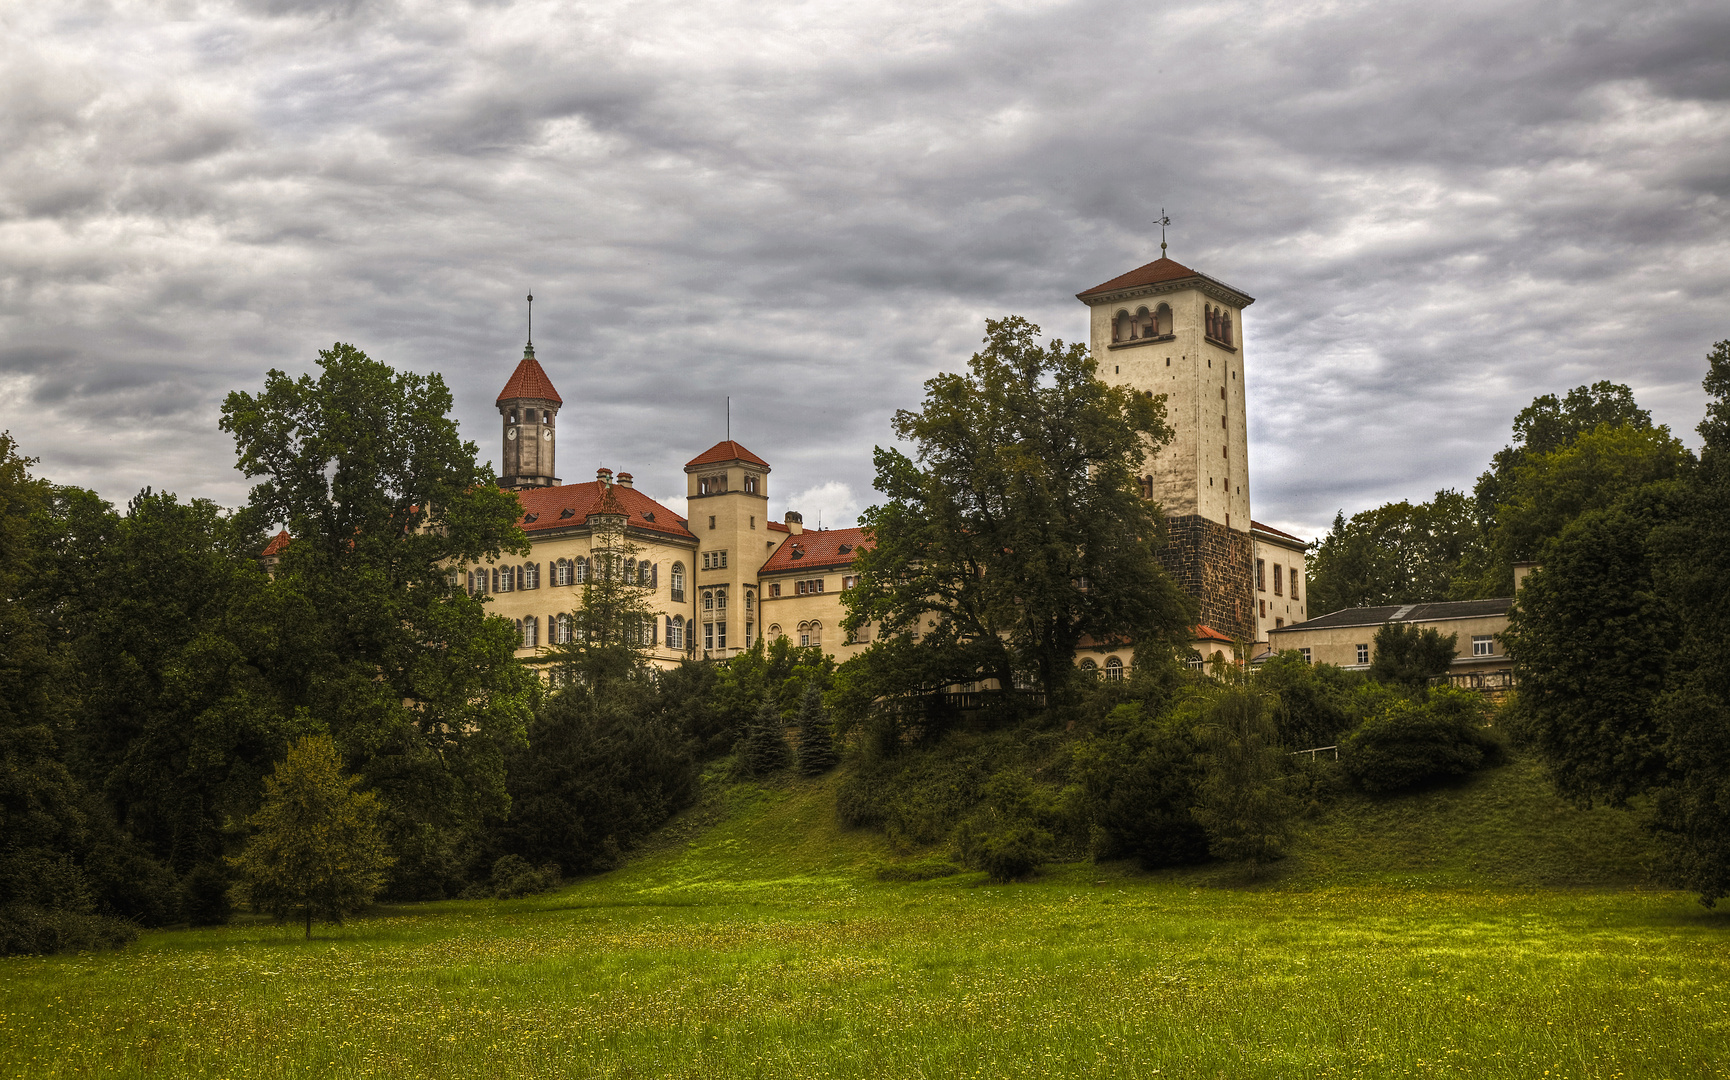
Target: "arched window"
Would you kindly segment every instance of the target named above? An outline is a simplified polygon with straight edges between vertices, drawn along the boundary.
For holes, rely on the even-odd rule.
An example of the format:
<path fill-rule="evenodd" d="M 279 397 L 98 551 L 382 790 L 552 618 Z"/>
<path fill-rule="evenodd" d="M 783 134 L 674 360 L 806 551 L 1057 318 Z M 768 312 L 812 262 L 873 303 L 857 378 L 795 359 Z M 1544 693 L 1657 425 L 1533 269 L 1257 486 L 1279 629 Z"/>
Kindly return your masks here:
<path fill-rule="evenodd" d="M 713 611 L 715 606 L 715 596 L 713 590 L 704 590 L 702 593 L 702 609 L 707 612 Z"/>
<path fill-rule="evenodd" d="M 637 561 L 634 559 L 627 559 L 624 563 L 624 575 L 623 579 L 627 584 L 636 582 Z"/>
<path fill-rule="evenodd" d="M 745 599 L 745 609 L 748 616 L 754 612 L 755 608 L 755 595 L 754 590 L 748 589 L 744 593 Z"/>
<path fill-rule="evenodd" d="M 517 568 L 508 566 L 500 568 L 496 571 L 498 580 L 496 591 L 506 593 L 515 591 L 515 583 Z"/>
<path fill-rule="evenodd" d="M 1150 338 L 1156 336 L 1155 320 L 1149 309 L 1144 306 L 1138 309 L 1135 318 L 1134 336 L 1138 338 Z"/>
<path fill-rule="evenodd" d="M 1172 334 L 1172 310 L 1168 304 L 1162 303 L 1154 310 L 1156 335 L 1163 337 Z"/>
<path fill-rule="evenodd" d="M 1107 658 L 1105 665 L 1105 675 L 1108 680 L 1121 680 L 1123 676 L 1124 666 L 1121 660 L 1117 656 Z"/>
<path fill-rule="evenodd" d="M 540 585 L 540 568 L 538 563 L 528 563 L 523 567 L 523 589 L 538 589 Z"/>
<path fill-rule="evenodd" d="M 727 607 L 727 590 L 724 588 L 719 588 L 714 591 L 714 605 L 717 610 L 724 613 Z"/>
<path fill-rule="evenodd" d="M 538 617 L 530 616 L 521 620 L 523 639 L 523 647 L 532 648 L 538 646 Z"/>
<path fill-rule="evenodd" d="M 1154 497 L 1154 478 L 1150 475 L 1145 475 L 1139 478 L 1140 493 L 1142 498 L 1150 500 Z"/>
<path fill-rule="evenodd" d="M 772 641 L 782 636 L 782 630 L 779 624 L 771 624 L 768 628 L 767 632 L 768 640 Z"/>
<path fill-rule="evenodd" d="M 675 562 L 672 566 L 670 574 L 671 599 L 675 602 L 683 602 L 685 589 L 685 569 L 682 562 Z"/>
<path fill-rule="evenodd" d="M 813 620 L 809 625 L 809 639 L 804 643 L 811 646 L 817 646 L 821 644 L 821 635 L 822 627 L 820 622 Z"/>
<path fill-rule="evenodd" d="M 1089 675 L 1097 675 L 1098 666 L 1094 660 L 1090 658 L 1085 658 L 1080 662 L 1080 667 L 1083 672 Z"/>
<path fill-rule="evenodd" d="M 551 583 L 554 587 L 565 586 L 571 584 L 571 566 L 569 560 L 560 559 L 552 563 L 550 571 L 552 579 Z"/>
<path fill-rule="evenodd" d="M 667 618 L 666 623 L 666 644 L 669 649 L 681 651 L 684 647 L 684 621 L 681 615 Z"/>
<path fill-rule="evenodd" d="M 652 565 L 646 561 L 638 563 L 637 574 L 637 584 L 641 586 L 650 586 L 652 583 Z"/>
<path fill-rule="evenodd" d="M 1222 312 L 1220 317 L 1221 329 L 1220 340 L 1228 345 L 1233 344 L 1232 335 L 1232 323 L 1230 315 Z"/>
<path fill-rule="evenodd" d="M 549 630 L 552 643 L 557 644 L 569 643 L 572 638 L 571 615 L 562 613 L 550 620 Z"/>
<path fill-rule="evenodd" d="M 525 632 L 524 627 L 524 620 L 520 619 L 515 619 L 514 624 L 515 628 L 520 640 Z M 524 639 L 522 644 L 526 645 L 526 639 Z"/>
<path fill-rule="evenodd" d="M 575 561 L 575 583 L 580 584 L 587 582 L 589 573 L 589 562 L 587 558 L 582 556 L 578 556 Z"/>
<path fill-rule="evenodd" d="M 798 644 L 802 647 L 809 646 L 811 642 L 810 635 L 810 622 L 801 622 L 796 629 L 797 638 Z"/>
<path fill-rule="evenodd" d="M 1129 339 L 1132 332 L 1132 319 L 1127 311 L 1119 311 L 1113 320 L 1113 340 L 1121 342 Z"/>

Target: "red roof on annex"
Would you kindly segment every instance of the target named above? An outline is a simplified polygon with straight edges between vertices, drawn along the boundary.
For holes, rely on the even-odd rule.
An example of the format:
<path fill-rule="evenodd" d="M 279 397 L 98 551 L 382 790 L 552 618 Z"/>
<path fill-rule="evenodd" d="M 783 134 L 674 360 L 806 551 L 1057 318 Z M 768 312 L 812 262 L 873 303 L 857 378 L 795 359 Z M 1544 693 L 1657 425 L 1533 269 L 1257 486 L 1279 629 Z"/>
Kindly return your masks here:
<path fill-rule="evenodd" d="M 603 485 L 598 481 L 547 487 L 520 489 L 516 492 L 524 511 L 520 526 L 530 534 L 557 528 L 582 526 L 589 514 L 597 512 L 612 513 L 625 512 L 629 527 L 687 539 L 695 539 L 680 515 L 638 491 L 616 483 L 605 485 L 611 497 L 603 502 Z"/>
<path fill-rule="evenodd" d="M 875 547 L 875 542 L 860 528 L 829 530 L 808 530 L 784 540 L 761 568 L 760 573 L 773 573 L 833 567 L 851 563 L 858 549 Z M 839 550 L 844 546 L 850 549 L 845 552 Z"/>
<path fill-rule="evenodd" d="M 522 398 L 549 400 L 562 407 L 562 400 L 546 373 L 531 353 L 524 356 L 499 395 L 496 404 L 510 399 Z"/>
<path fill-rule="evenodd" d="M 768 463 L 735 441 L 728 439 L 720 442 L 708 450 L 686 463 L 687 468 L 735 460 L 740 460 L 769 469 Z"/>

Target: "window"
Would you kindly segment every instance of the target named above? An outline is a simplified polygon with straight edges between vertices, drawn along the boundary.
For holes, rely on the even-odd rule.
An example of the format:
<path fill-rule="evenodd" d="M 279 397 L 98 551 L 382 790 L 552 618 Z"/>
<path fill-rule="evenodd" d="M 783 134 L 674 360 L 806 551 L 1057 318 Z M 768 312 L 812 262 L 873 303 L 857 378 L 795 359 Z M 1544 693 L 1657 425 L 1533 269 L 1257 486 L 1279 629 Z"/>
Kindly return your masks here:
<path fill-rule="evenodd" d="M 719 551 L 704 552 L 702 556 L 702 569 L 707 570 L 721 569 L 727 567 L 727 553 L 724 549 Z"/>
<path fill-rule="evenodd" d="M 858 583 L 858 576 L 844 576 L 842 579 L 842 585 L 843 589 L 847 589 L 855 587 Z"/>
<path fill-rule="evenodd" d="M 653 565 L 645 561 L 638 564 L 637 571 L 637 584 L 644 587 L 651 586 L 653 582 Z"/>
<path fill-rule="evenodd" d="M 488 590 L 488 572 L 482 568 L 469 572 L 468 577 L 468 590 L 471 595 L 484 595 Z"/>
<path fill-rule="evenodd" d="M 745 592 L 745 608 L 748 618 L 755 609 L 755 591 L 748 589 Z"/>
<path fill-rule="evenodd" d="M 564 644 L 572 641 L 572 623 L 570 614 L 560 614 L 549 619 L 549 634 L 550 642 L 554 644 Z"/>
<path fill-rule="evenodd" d="M 521 648 L 531 648 L 536 647 L 538 643 L 538 618 L 533 615 L 524 619 L 516 620 L 516 624 L 521 637 Z"/>
<path fill-rule="evenodd" d="M 494 570 L 497 583 L 494 588 L 496 592 L 505 593 L 514 591 L 516 574 L 516 567 L 503 567 Z"/>
<path fill-rule="evenodd" d="M 1266 567 L 1265 560 L 1257 559 L 1255 563 L 1256 586 L 1259 591 L 1266 591 Z"/>
<path fill-rule="evenodd" d="M 716 633 L 716 649 L 724 651 L 727 647 L 726 637 L 727 631 L 727 623 L 723 621 L 715 623 Z"/>
<path fill-rule="evenodd" d="M 811 595 L 824 593 L 824 578 L 809 579 L 796 582 L 796 595 Z"/>
<path fill-rule="evenodd" d="M 1091 676 L 1096 676 L 1098 672 L 1098 666 L 1094 660 L 1090 658 L 1084 658 L 1080 664 L 1081 670 Z"/>
<path fill-rule="evenodd" d="M 726 611 L 727 605 L 727 590 L 724 588 L 714 590 L 715 604 L 715 609 L 722 612 Z"/>
<path fill-rule="evenodd" d="M 725 474 L 720 474 L 698 479 L 699 495 L 711 495 L 723 493 L 727 490 L 727 479 Z"/>
<path fill-rule="evenodd" d="M 1145 475 L 1140 477 L 1138 481 L 1141 497 L 1150 500 L 1154 497 L 1154 478 L 1150 475 Z"/>
<path fill-rule="evenodd" d="M 1360 643 L 1355 646 L 1356 658 L 1357 665 L 1367 665 L 1369 662 L 1370 646 L 1366 643 Z"/>
<path fill-rule="evenodd" d="M 674 650 L 682 650 L 684 646 L 684 621 L 681 615 L 667 618 L 666 623 L 666 643 L 668 648 Z"/>
<path fill-rule="evenodd" d="M 1311 649 L 1307 647 L 1303 647 L 1298 650 L 1303 659 L 1306 664 L 1312 663 Z"/>
<path fill-rule="evenodd" d="M 1299 572 L 1297 567 L 1291 567 L 1289 570 L 1289 595 L 1291 600 L 1298 601 Z"/>
<path fill-rule="evenodd" d="M 589 577 L 589 560 L 585 557 L 579 556 L 575 561 L 575 583 L 580 584 L 585 583 Z"/>
<path fill-rule="evenodd" d="M 1265 599 L 1259 599 L 1259 617 L 1264 618 L 1267 616 L 1267 605 Z"/>
<path fill-rule="evenodd" d="M 779 597 L 781 594 L 781 584 L 777 582 L 769 585 L 769 591 L 768 595 L 771 597 Z"/>
<path fill-rule="evenodd" d="M 565 559 L 559 559 L 549 564 L 549 573 L 552 586 L 557 587 L 570 585 L 572 580 L 571 563 Z"/>
<path fill-rule="evenodd" d="M 771 640 L 779 638 L 782 634 L 782 630 L 779 624 L 771 624 L 767 630 L 767 634 Z"/>
<path fill-rule="evenodd" d="M 670 574 L 671 598 L 673 602 L 683 602 L 685 589 L 685 571 L 682 562 L 675 562 L 672 566 Z"/>
<path fill-rule="evenodd" d="M 1121 681 L 1123 677 L 1124 665 L 1118 657 L 1113 656 L 1108 658 L 1105 664 L 1105 675 L 1108 680 Z"/>
<path fill-rule="evenodd" d="M 750 529 L 755 530 L 755 517 L 753 514 L 749 519 L 749 525 Z"/>
<path fill-rule="evenodd" d="M 704 590 L 702 593 L 702 607 L 704 611 L 714 611 L 714 594 L 713 590 Z"/>
<path fill-rule="evenodd" d="M 708 519 L 708 528 L 713 531 L 716 527 L 716 518 L 714 515 L 710 515 Z"/>
<path fill-rule="evenodd" d="M 744 477 L 744 491 L 749 494 L 757 494 L 759 489 L 759 477 L 754 474 L 746 473 Z M 753 520 L 753 528 L 754 526 L 754 517 Z"/>
<path fill-rule="evenodd" d="M 1276 618 L 1275 623 L 1277 628 L 1282 628 L 1285 624 L 1285 620 L 1282 618 Z"/>
<path fill-rule="evenodd" d="M 752 646 L 754 624 L 748 621 L 745 624 L 743 647 L 748 649 Z"/>
<path fill-rule="evenodd" d="M 711 621 L 704 623 L 704 646 L 705 650 L 712 650 L 715 648 L 714 641 L 714 625 Z"/>
<path fill-rule="evenodd" d="M 1493 636 L 1487 635 L 1473 635 L 1472 640 L 1472 656 L 1488 656 L 1493 655 Z"/>
<path fill-rule="evenodd" d="M 1283 591 L 1283 567 L 1279 564 L 1273 565 L 1273 591 L 1275 595 L 1282 595 Z"/>

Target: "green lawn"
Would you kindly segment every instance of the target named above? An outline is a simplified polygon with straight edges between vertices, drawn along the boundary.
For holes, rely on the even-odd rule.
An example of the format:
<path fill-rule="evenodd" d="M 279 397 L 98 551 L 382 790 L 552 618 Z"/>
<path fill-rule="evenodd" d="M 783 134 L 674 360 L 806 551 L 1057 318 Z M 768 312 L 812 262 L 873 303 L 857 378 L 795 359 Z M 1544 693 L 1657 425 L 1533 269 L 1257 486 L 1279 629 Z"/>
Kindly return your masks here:
<path fill-rule="evenodd" d="M 1219 868 L 1146 876 L 1124 866 L 1059 866 L 1035 883 L 997 887 L 969 874 L 913 884 L 879 883 L 880 840 L 832 824 L 830 783 L 731 789 L 655 852 L 610 875 L 521 902 L 434 904 L 388 909 L 308 941 L 264 923 L 148 935 L 120 954 L 0 960 L 1 1064 L 13 1076 L 952 1076 L 1273 1077 L 1321 1076 L 1730 1077 L 1730 916 L 1706 911 L 1689 896 L 1640 888 L 1647 854 L 1627 815 L 1571 811 L 1544 794 L 1530 768 L 1516 763 L 1455 789 L 1386 802 L 1350 798 L 1310 830 L 1298 855 L 1264 881 L 1246 882 Z"/>

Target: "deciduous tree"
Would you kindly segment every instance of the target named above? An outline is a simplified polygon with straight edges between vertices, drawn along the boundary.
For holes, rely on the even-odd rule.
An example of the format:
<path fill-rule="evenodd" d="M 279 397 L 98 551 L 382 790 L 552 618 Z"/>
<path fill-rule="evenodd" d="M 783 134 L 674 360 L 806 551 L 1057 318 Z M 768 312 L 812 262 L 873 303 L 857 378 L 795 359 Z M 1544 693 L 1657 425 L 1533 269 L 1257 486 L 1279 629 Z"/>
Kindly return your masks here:
<path fill-rule="evenodd" d="M 1103 383 L 1084 344 L 1037 343 L 1038 327 L 1014 316 L 988 322 L 984 348 L 970 359 L 966 374 L 943 374 L 927 382 L 923 408 L 895 414 L 894 433 L 914 447 L 913 459 L 893 448 L 875 451 L 876 486 L 886 499 L 860 518 L 877 543 L 858 555 L 859 583 L 845 593 L 849 628 L 876 622 L 879 640 L 911 642 L 886 669 L 862 661 L 885 682 L 880 691 L 932 690 L 947 684 L 995 677 L 1007 689 L 1020 671 L 1051 692 L 1062 692 L 1072 677 L 1074 649 L 1083 638 L 1156 649 L 1182 636 L 1193 621 L 1193 605 L 1162 571 L 1155 557 L 1163 536 L 1160 510 L 1139 496 L 1135 476 L 1146 456 L 1170 440 L 1161 400 Z"/>

